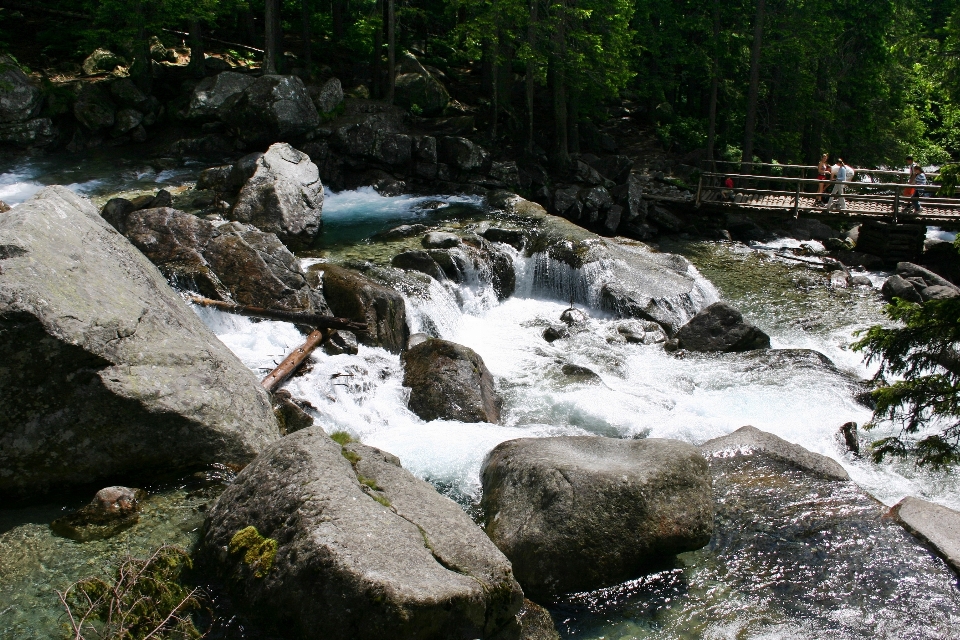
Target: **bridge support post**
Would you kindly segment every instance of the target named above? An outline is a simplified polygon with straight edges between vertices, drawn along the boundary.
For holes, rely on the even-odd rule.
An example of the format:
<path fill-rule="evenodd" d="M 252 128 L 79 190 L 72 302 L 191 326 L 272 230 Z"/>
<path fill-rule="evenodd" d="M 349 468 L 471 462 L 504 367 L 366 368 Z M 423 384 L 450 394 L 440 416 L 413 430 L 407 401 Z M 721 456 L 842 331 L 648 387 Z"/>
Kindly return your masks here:
<path fill-rule="evenodd" d="M 799 214 L 799 203 L 801 188 L 802 183 L 798 181 L 796 184 L 796 188 L 793 209 L 793 217 L 797 218 Z"/>
<path fill-rule="evenodd" d="M 893 223 L 897 225 L 898 216 L 900 209 L 901 189 L 898 185 L 895 189 L 895 195 L 892 215 Z"/>

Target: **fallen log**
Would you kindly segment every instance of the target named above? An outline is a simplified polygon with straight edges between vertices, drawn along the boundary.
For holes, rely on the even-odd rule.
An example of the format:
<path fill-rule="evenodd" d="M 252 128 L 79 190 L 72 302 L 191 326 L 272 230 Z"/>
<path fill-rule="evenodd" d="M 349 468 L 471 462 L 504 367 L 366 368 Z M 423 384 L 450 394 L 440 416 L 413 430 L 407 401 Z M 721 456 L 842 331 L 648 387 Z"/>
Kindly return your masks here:
<path fill-rule="evenodd" d="M 273 392 L 288 378 L 293 374 L 310 354 L 334 333 L 334 329 L 317 329 L 307 336 L 306 341 L 287 356 L 273 371 L 262 380 L 261 386 L 269 392 Z"/>
<path fill-rule="evenodd" d="M 227 312 L 252 317 L 290 322 L 322 329 L 341 329 L 359 333 L 365 333 L 368 325 L 344 318 L 340 318 L 311 313 L 297 312 L 238 305 L 231 303 L 188 294 L 185 298 L 190 302 L 203 306 L 211 307 Z"/>

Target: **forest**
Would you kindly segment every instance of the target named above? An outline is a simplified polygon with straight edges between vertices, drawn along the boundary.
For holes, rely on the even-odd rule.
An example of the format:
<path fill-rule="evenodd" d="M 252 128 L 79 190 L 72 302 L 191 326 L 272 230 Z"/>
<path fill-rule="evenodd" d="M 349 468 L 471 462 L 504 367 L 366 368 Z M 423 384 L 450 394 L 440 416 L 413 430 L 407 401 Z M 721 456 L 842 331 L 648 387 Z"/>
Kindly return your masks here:
<path fill-rule="evenodd" d="M 69 69 L 100 46 L 133 57 L 132 75 L 154 35 L 166 44 L 221 51 L 264 65 L 266 70 L 319 76 L 338 75 L 348 87 L 363 85 L 372 97 L 390 99 L 390 61 L 407 50 L 441 73 L 455 98 L 472 109 L 494 145 L 506 140 L 530 151 L 537 144 L 561 163 L 599 123 L 617 117 L 631 117 L 650 129 L 669 152 L 704 158 L 812 164 L 824 151 L 860 166 L 897 166 L 908 153 L 926 164 L 942 164 L 960 156 L 960 86 L 960 1 L 836 0 L 365 0 L 0 0 L 0 52 L 8 52 L 33 70 Z"/>

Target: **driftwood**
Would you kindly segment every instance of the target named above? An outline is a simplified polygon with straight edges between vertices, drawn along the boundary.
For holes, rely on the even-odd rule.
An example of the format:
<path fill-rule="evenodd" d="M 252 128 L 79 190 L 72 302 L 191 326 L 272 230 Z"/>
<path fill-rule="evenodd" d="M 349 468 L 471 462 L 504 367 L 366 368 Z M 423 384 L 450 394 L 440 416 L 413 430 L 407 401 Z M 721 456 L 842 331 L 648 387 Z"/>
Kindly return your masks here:
<path fill-rule="evenodd" d="M 201 39 L 227 45 L 232 47 L 245 49 L 253 52 L 262 54 L 265 50 L 242 44 L 226 41 L 205 35 L 201 35 Z M 184 37 L 190 37 L 189 33 L 166 28 L 162 28 L 163 31 Z"/>
<path fill-rule="evenodd" d="M 187 300 L 198 305 L 210 307 L 231 313 L 252 317 L 290 322 L 322 329 L 340 329 L 360 333 L 367 332 L 367 325 L 347 319 L 321 315 L 313 313 L 296 312 L 239 305 L 194 295 L 188 295 Z"/>
<path fill-rule="evenodd" d="M 261 386 L 269 392 L 275 391 L 285 380 L 291 376 L 310 354 L 334 333 L 334 329 L 318 329 L 309 334 L 305 342 L 288 355 L 273 371 L 262 380 Z"/>

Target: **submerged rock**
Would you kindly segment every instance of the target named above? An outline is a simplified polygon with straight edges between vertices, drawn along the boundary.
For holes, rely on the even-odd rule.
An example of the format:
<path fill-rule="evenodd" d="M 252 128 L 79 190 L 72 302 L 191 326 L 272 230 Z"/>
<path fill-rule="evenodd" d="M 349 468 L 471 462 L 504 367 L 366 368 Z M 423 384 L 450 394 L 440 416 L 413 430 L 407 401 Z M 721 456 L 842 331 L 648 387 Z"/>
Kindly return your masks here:
<path fill-rule="evenodd" d="M 609 586 L 639 575 L 677 553 L 700 548 L 708 542 L 713 528 L 713 496 L 706 462 L 694 446 L 677 441 L 657 439 L 627 440 L 580 436 L 519 439 L 500 444 L 488 455 L 481 472 L 486 532 L 513 564 L 514 572 L 527 595 L 536 598 Z"/>
<path fill-rule="evenodd" d="M 0 395 L 5 399 L 0 418 L 0 496 L 21 497 L 108 478 L 143 478 L 158 470 L 166 471 L 213 463 L 245 464 L 279 435 L 268 398 L 255 377 L 201 322 L 147 259 L 100 217 L 92 203 L 61 187 L 49 187 L 0 218 L 0 360 Z"/>
<path fill-rule="evenodd" d="M 324 637 L 333 640 L 488 638 L 515 628 L 523 596 L 512 574 L 510 564 L 456 503 L 438 494 L 433 487 L 404 470 L 395 456 L 364 445 L 349 444 L 342 448 L 316 427 L 283 438 L 243 471 L 212 508 L 203 543 L 203 558 L 228 579 L 236 597 L 261 619 L 298 638 Z"/>
<path fill-rule="evenodd" d="M 890 510 L 890 514 L 913 535 L 930 545 L 954 570 L 960 572 L 960 513 L 944 506 L 914 497 L 905 497 Z"/>
<path fill-rule="evenodd" d="M 118 486 L 113 486 L 99 490 L 92 502 L 75 512 L 55 520 L 50 525 L 55 534 L 81 542 L 109 538 L 139 522 L 140 502 L 147 496 L 143 490 Z"/>
<path fill-rule="evenodd" d="M 468 347 L 444 340 L 430 339 L 409 349 L 402 357 L 405 372 L 403 385 L 411 389 L 408 405 L 411 410 L 424 420 L 454 420 L 471 423 L 480 422 L 499 423 L 502 401 L 496 391 L 493 378 L 479 355 Z"/>
<path fill-rule="evenodd" d="M 401 294 L 360 273 L 332 264 L 324 263 L 309 270 L 312 278 L 317 278 L 314 286 L 322 286 L 324 296 L 334 315 L 367 324 L 368 331 L 359 336 L 361 342 L 371 346 L 379 346 L 398 354 L 405 349 L 409 337 L 405 301 Z"/>
<path fill-rule="evenodd" d="M 255 171 L 240 191 L 236 204 L 230 214 L 231 219 L 250 224 L 266 232 L 274 233 L 286 244 L 308 244 L 320 231 L 324 194 L 317 167 L 308 156 L 285 143 L 278 143 L 270 146 L 267 152 L 257 159 Z"/>
<path fill-rule="evenodd" d="M 680 348 L 701 352 L 738 352 L 770 348 L 770 338 L 760 329 L 744 321 L 741 312 L 725 302 L 716 302 L 700 312 L 676 334 Z"/>

